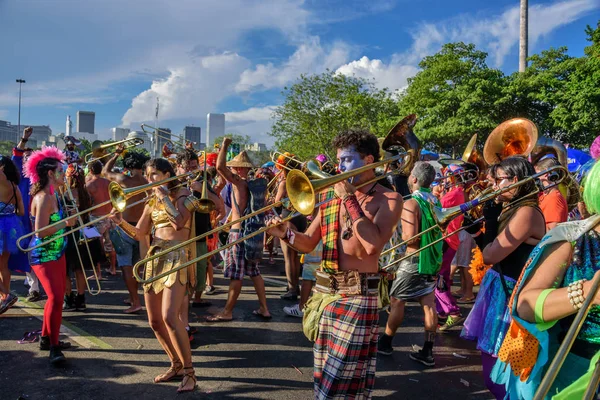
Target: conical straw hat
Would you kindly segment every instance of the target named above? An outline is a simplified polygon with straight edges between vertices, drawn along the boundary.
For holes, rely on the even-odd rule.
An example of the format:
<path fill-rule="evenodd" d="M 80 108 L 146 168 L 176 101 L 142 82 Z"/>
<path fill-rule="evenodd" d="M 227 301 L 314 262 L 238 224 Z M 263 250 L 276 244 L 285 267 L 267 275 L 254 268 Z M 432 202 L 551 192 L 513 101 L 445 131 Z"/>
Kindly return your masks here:
<path fill-rule="evenodd" d="M 235 156 L 231 161 L 227 162 L 227 166 L 229 167 L 248 168 L 254 168 L 254 165 L 253 165 L 251 160 L 246 151 L 242 151 L 242 152 Z"/>

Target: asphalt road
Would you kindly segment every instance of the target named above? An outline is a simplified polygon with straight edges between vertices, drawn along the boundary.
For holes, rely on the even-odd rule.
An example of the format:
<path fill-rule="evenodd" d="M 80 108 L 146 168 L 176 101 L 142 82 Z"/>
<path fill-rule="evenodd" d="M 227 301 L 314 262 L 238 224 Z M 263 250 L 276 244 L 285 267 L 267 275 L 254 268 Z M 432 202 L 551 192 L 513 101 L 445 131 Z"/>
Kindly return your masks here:
<path fill-rule="evenodd" d="M 147 323 L 145 312 L 134 315 L 123 314 L 126 291 L 120 274 L 102 282 L 102 293 L 97 296 L 87 296 L 87 312 L 64 312 L 62 334 L 76 346 L 67 352 L 68 363 L 60 368 L 49 366 L 46 353 L 39 350 L 38 343 L 18 344 L 24 332 L 41 329 L 41 316 L 44 300 L 32 304 L 22 300 L 0 318 L 0 399 L 150 399 L 191 398 L 224 399 L 282 399 L 299 400 L 312 398 L 312 346 L 302 333 L 301 320 L 285 315 L 282 308 L 293 303 L 278 298 L 286 290 L 282 259 L 278 256 L 276 265 L 260 267 L 267 284 L 268 305 L 274 318 L 268 322 L 259 321 L 251 312 L 259 306 L 250 280 L 246 280 L 232 322 L 212 324 L 202 322 L 205 316 L 218 312 L 225 303 L 227 282 L 218 271 L 215 275 L 218 292 L 205 298 L 213 303 L 211 307 L 191 310 L 190 322 L 199 330 L 192 343 L 193 360 L 198 380 L 198 389 L 195 393 L 176 395 L 177 382 L 154 384 L 152 378 L 168 368 L 168 361 Z M 421 311 L 416 303 L 408 303 L 405 320 L 393 342 L 395 351 L 391 357 L 379 356 L 374 397 L 384 399 L 426 398 L 435 399 L 492 399 L 484 386 L 479 356 L 473 343 L 459 339 L 460 327 L 437 336 L 435 350 L 436 368 L 428 369 L 409 359 L 408 354 L 414 344 L 422 346 L 423 334 Z M 27 291 L 22 283 L 23 276 L 14 275 L 12 289 L 25 296 Z M 380 326 L 384 326 L 388 314 L 381 312 Z"/>

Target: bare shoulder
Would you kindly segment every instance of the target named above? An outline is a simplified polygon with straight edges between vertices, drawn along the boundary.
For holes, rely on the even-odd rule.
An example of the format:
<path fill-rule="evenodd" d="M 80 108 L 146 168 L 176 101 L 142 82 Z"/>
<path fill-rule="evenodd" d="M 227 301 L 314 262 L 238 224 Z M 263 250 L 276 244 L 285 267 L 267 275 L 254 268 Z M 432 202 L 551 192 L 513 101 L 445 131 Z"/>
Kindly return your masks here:
<path fill-rule="evenodd" d="M 192 193 L 186 188 L 183 187 L 179 188 L 175 194 L 175 197 L 178 198 L 182 197 L 183 196 L 188 196 Z"/>

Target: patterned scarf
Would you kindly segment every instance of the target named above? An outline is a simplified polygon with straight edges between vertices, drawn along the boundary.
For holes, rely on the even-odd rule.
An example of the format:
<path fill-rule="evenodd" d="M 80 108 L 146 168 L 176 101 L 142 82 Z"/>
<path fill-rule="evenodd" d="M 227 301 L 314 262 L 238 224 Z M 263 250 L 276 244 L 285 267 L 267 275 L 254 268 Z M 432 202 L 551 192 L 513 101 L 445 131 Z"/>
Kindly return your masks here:
<path fill-rule="evenodd" d="M 430 189 L 420 188 L 411 195 L 417 202 L 421 211 L 421 232 L 437 224 L 436 223 L 431 206 L 441 207 L 439 200 L 432 194 Z M 419 255 L 419 264 L 418 268 L 419 274 L 430 275 L 434 275 L 438 273 L 441 266 L 442 258 L 442 248 L 443 244 L 441 240 L 437 244 L 430 246 L 426 249 L 421 251 Z M 441 238 L 441 231 L 438 229 L 434 229 L 421 236 L 420 247 L 426 246 Z"/>
<path fill-rule="evenodd" d="M 338 259 L 338 250 L 337 248 L 340 224 L 339 219 L 339 213 L 342 200 L 335 197 L 335 193 L 333 187 L 326 192 L 319 194 L 319 202 L 330 199 L 332 199 L 320 207 L 321 217 L 321 235 L 323 244 L 323 248 L 321 266 L 321 270 L 328 273 L 335 273 L 339 270 Z"/>

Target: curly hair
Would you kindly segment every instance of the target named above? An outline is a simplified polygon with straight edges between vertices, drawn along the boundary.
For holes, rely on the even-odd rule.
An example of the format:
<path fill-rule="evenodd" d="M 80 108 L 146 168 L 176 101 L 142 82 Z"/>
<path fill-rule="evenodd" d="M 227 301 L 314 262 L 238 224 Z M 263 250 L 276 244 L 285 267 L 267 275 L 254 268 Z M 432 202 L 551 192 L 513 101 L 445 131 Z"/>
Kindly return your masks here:
<path fill-rule="evenodd" d="M 375 162 L 380 160 L 380 147 L 376 136 L 366 130 L 358 129 L 351 129 L 339 133 L 333 140 L 332 145 L 337 149 L 348 148 L 352 146 L 363 158 L 369 155 L 373 156 Z"/>
<path fill-rule="evenodd" d="M 198 156 L 196 152 L 194 150 L 186 148 L 185 150 L 177 154 L 176 159 L 177 166 L 178 165 L 184 167 L 191 161 L 196 160 L 198 160 Z"/>
<path fill-rule="evenodd" d="M 124 167 L 130 170 L 135 169 L 140 170 L 138 169 L 143 169 L 147 161 L 149 161 L 149 157 L 148 157 L 141 153 L 135 152 L 128 152 L 123 159 L 123 163 Z"/>
<path fill-rule="evenodd" d="M 0 155 L 0 167 L 4 167 L 3 171 L 7 179 L 14 184 L 18 185 L 20 181 L 20 174 L 16 166 L 12 160 L 6 156 Z"/>

